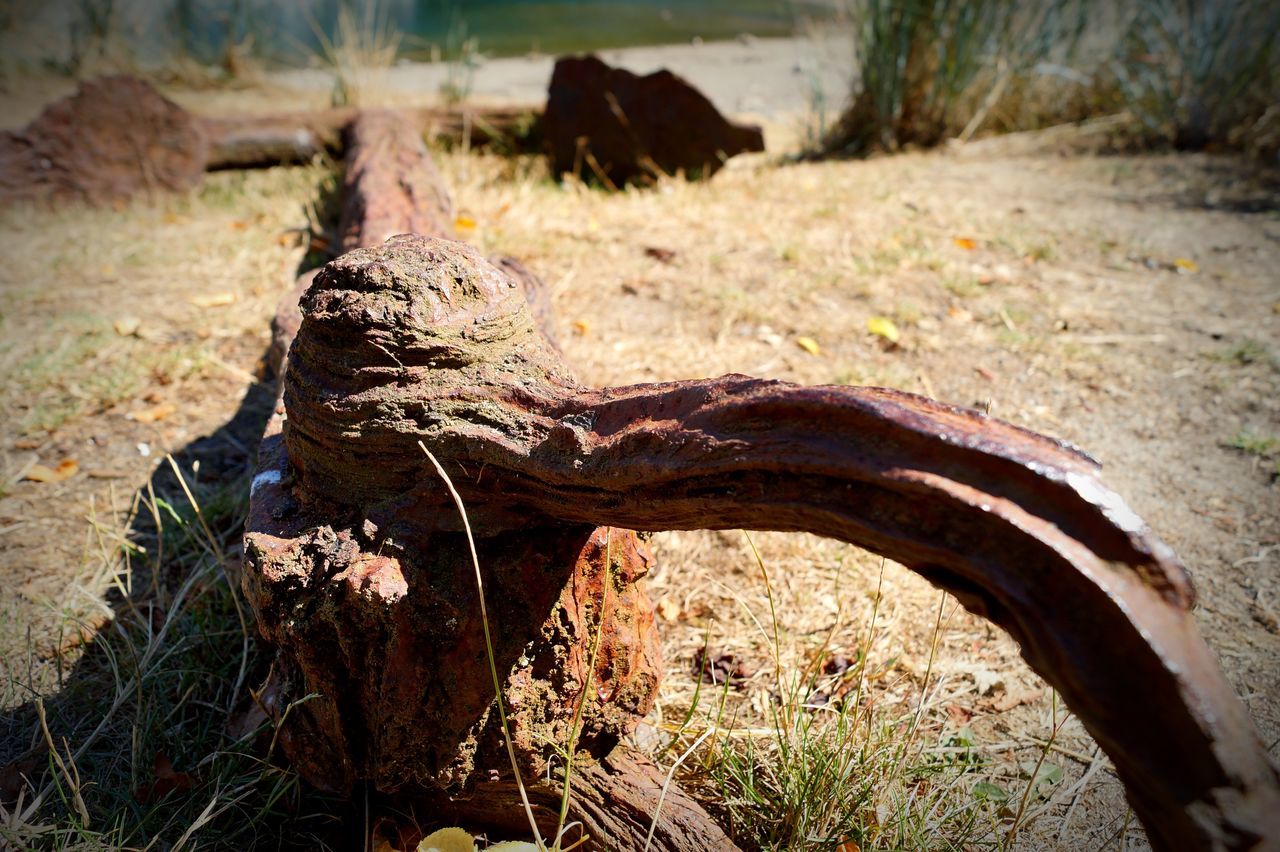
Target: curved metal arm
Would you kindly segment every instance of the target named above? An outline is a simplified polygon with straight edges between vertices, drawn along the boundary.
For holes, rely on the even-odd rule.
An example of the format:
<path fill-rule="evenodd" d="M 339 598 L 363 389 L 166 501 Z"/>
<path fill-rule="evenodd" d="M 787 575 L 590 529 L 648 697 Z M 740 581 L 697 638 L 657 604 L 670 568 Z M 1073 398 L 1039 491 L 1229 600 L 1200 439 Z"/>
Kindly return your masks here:
<path fill-rule="evenodd" d="M 1012 633 L 1032 668 L 1059 691 L 1113 761 L 1153 842 L 1163 848 L 1246 848 L 1280 842 L 1280 776 L 1189 614 L 1194 596 L 1185 571 L 1171 551 L 1099 480 L 1097 463 L 1069 446 L 970 411 L 884 388 L 800 387 L 740 377 L 599 390 L 580 388 L 534 328 L 518 286 L 463 245 L 414 237 L 397 237 L 379 248 L 352 252 L 324 269 L 304 300 L 304 325 L 291 356 L 285 389 L 289 458 L 316 492 L 429 527 L 450 528 L 448 498 L 422 467 L 419 439 L 447 464 L 479 530 L 491 535 L 539 522 L 589 523 L 650 530 L 732 528 L 807 531 L 857 544 L 910 567 Z"/>

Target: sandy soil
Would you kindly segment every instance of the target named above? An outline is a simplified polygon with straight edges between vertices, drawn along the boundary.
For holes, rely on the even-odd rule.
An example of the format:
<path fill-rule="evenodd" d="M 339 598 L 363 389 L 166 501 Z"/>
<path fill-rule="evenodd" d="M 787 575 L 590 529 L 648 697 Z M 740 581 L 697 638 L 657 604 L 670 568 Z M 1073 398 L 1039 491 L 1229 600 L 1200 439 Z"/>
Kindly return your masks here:
<path fill-rule="evenodd" d="M 1237 163 L 1199 156 L 1095 157 L 1009 141 L 869 161 L 787 165 L 770 155 L 739 158 L 707 185 L 666 182 L 653 191 L 611 195 L 549 182 L 540 164 L 448 153 L 440 161 L 461 213 L 476 224 L 463 235 L 485 248 L 519 255 L 552 285 L 566 354 L 589 383 L 609 384 L 742 372 L 808 383 L 882 384 L 984 408 L 1005 419 L 1073 441 L 1105 463 L 1107 480 L 1184 557 L 1200 590 L 1199 622 L 1270 744 L 1280 737 L 1280 509 L 1274 442 L 1280 432 L 1280 228 L 1275 195 Z M 193 197 L 153 199 L 122 210 L 0 211 L 4 429 L 0 528 L 2 652 L 7 675 L 42 691 L 56 690 L 80 621 L 99 628 L 109 619 L 104 538 L 85 521 L 91 514 L 111 531 L 164 452 L 188 447 L 217 431 L 226 468 L 247 464 L 253 448 L 223 429 L 254 382 L 274 303 L 292 281 L 323 169 L 212 175 Z M 888 661 L 881 700 L 907 702 L 928 687 L 931 736 L 971 726 L 999 784 L 1018 785 L 1016 763 L 1038 754 L 1054 718 L 1051 696 L 1019 660 L 1012 642 L 947 602 L 934 681 L 923 682 L 939 594 L 912 575 L 853 549 L 811 537 L 762 534 L 754 538 L 773 575 L 786 661 L 803 662 L 832 634 L 835 649 L 853 647 L 883 582 L 876 650 Z M 655 538 L 660 564 L 650 588 L 662 607 L 669 675 L 654 726 L 682 717 L 694 691 L 691 657 L 707 640 L 766 671 L 769 645 L 748 616 L 767 618 L 768 604 L 747 544 L 735 533 L 672 533 Z M 1096 848 L 1121 832 L 1126 812 L 1117 784 L 1077 722 L 1063 726 L 1054 755 L 1067 777 L 1043 807 L 1035 847 Z M 768 684 L 759 677 L 729 698 L 746 721 L 767 711 Z M 79 470 L 61 483 L 20 481 L 34 463 L 52 467 L 70 458 Z M 869 317 L 891 317 L 903 334 L 896 348 L 867 331 Z M 797 126 L 789 119 L 769 127 L 774 150 Z M 1251 453 L 1228 446 L 1248 436 L 1264 442 Z M 1078 797 L 1067 832 L 1060 824 Z"/>

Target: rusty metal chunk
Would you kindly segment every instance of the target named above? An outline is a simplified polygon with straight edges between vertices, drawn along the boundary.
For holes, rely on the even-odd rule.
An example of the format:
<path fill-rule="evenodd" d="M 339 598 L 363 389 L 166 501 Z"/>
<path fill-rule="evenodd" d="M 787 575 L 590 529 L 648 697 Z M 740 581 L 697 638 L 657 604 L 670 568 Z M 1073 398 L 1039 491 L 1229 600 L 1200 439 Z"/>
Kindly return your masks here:
<path fill-rule="evenodd" d="M 594 55 L 561 58 L 555 63 L 543 120 L 544 139 L 554 174 L 575 173 L 586 179 L 594 177 L 618 187 L 628 182 L 650 183 L 663 174 L 683 172 L 690 177 L 713 175 L 735 154 L 765 150 L 761 128 L 727 121 L 704 95 L 686 81 L 666 69 L 641 77 L 624 69 L 611 67 Z"/>
<path fill-rule="evenodd" d="M 21 132 L 0 132 L 0 203 L 9 204 L 16 201 L 77 200 L 98 204 L 116 202 L 144 192 L 189 190 L 199 183 L 205 170 L 207 141 L 196 118 L 158 93 L 148 82 L 126 75 L 114 75 L 83 82 L 75 94 L 54 103 Z"/>
<path fill-rule="evenodd" d="M 459 518 L 418 446 L 422 441 L 452 475 L 493 570 L 512 595 L 529 596 L 538 614 L 573 571 L 568 556 L 540 589 L 524 555 L 501 556 L 518 541 L 533 541 L 544 555 L 566 538 L 584 542 L 592 529 L 737 528 L 808 531 L 854 543 L 909 566 L 1013 634 L 1030 666 L 1058 690 L 1112 759 L 1153 842 L 1163 849 L 1243 849 L 1280 839 L 1280 789 L 1275 766 L 1191 619 L 1192 587 L 1179 560 L 1099 478 L 1097 464 L 1077 449 L 971 411 L 883 388 L 807 387 L 740 376 L 605 389 L 582 387 L 536 329 L 520 286 L 464 244 L 403 235 L 341 257 L 323 269 L 302 301 L 304 317 L 285 378 L 283 440 L 271 443 L 264 465 L 286 477 L 271 500 L 290 499 L 307 508 L 285 529 L 266 524 L 256 508 L 247 537 L 253 597 L 269 620 L 279 608 L 269 587 L 303 589 L 321 563 L 338 567 L 329 581 L 381 583 L 393 559 L 414 604 L 466 614 L 464 583 L 416 593 L 404 563 L 425 553 L 455 555 Z M 309 739 L 305 754 L 338 763 L 355 740 L 324 727 L 332 735 Z M 292 650 L 294 692 L 335 688 Z M 365 777 L 381 778 L 394 752 L 360 746 Z M 396 702 L 399 726 L 439 726 L 413 702 Z M 481 722 L 482 696 L 476 687 L 456 724 Z M 302 707 L 294 723 L 322 725 L 325 704 Z M 348 698 L 345 726 L 366 725 L 368 717 Z M 633 616 L 650 629 L 651 615 L 637 596 Z M 320 518 L 343 518 L 351 534 L 317 524 Z M 620 712 L 641 711 L 644 702 L 630 702 Z M 383 553 L 375 566 L 360 554 Z"/>

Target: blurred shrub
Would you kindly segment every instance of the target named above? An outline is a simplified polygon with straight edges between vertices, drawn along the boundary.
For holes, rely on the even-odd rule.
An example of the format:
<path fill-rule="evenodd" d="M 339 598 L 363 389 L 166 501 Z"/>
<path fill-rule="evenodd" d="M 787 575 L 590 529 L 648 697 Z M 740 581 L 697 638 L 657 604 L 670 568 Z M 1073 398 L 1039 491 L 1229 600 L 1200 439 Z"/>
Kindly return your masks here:
<path fill-rule="evenodd" d="M 1137 0 L 1123 35 L 1121 54 L 1112 63 L 1115 78 L 1129 111 L 1140 121 L 1149 139 L 1191 149 L 1232 148 L 1275 159 L 1280 150 L 1280 4 L 1272 0 Z"/>
<path fill-rule="evenodd" d="M 1127 111 L 1138 131 L 1126 141 L 1194 149 L 1236 149 L 1273 159 L 1280 153 L 1280 3 L 1275 0 L 1129 0 L 1119 4 L 1090 0 L 847 0 L 856 46 L 851 104 L 822 142 L 823 153 L 856 154 L 938 144 L 950 138 L 966 139 L 980 129 L 1001 132 L 1029 129 Z"/>
<path fill-rule="evenodd" d="M 855 29 L 855 94 L 851 105 L 827 137 L 823 147 L 830 153 L 858 154 L 876 150 L 895 150 L 907 145 L 935 145 L 950 136 L 969 136 L 1005 96 L 1026 91 L 1022 82 L 1040 62 L 1068 58 L 1083 29 L 1088 4 L 1082 0 L 1055 0 L 1019 3 L 1008 0 L 849 0 L 849 13 Z"/>

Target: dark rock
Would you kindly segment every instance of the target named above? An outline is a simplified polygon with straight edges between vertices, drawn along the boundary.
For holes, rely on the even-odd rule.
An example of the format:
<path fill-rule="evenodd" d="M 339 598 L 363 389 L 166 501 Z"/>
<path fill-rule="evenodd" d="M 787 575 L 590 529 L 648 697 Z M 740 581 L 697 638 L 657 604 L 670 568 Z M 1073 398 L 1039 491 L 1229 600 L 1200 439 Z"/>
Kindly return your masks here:
<path fill-rule="evenodd" d="M 24 200 L 80 200 L 101 204 L 127 199 L 142 192 L 189 190 L 198 184 L 204 173 L 208 143 L 196 118 L 158 93 L 149 83 L 127 75 L 115 75 L 83 83 L 76 94 L 52 104 L 23 131 L 0 133 L 0 204 Z"/>
<path fill-rule="evenodd" d="M 642 77 L 623 69 L 611 67 L 593 55 L 559 58 L 553 71 L 543 123 L 544 138 L 554 174 L 574 173 L 586 179 L 594 178 L 617 187 L 627 183 L 652 183 L 661 173 L 672 174 L 682 170 L 688 177 L 710 177 L 734 154 L 765 150 L 760 127 L 734 124 L 725 119 L 704 95 L 680 77 L 665 69 Z"/>

